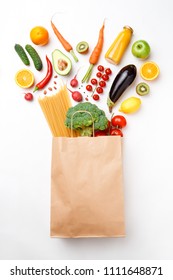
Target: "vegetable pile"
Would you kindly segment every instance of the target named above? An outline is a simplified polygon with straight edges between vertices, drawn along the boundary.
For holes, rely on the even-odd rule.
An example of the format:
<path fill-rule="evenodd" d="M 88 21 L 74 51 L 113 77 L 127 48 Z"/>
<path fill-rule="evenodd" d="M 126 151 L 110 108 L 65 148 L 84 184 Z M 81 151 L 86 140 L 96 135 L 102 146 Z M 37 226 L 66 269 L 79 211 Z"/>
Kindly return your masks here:
<path fill-rule="evenodd" d="M 68 34 L 61 35 L 59 25 L 55 25 L 55 19 L 50 19 L 50 27 L 53 32 L 53 36 L 58 39 L 57 48 L 52 49 L 51 55 L 47 54 L 43 54 L 44 46 L 50 43 L 50 34 L 47 28 L 40 25 L 32 28 L 28 36 L 31 42 L 27 42 L 24 48 L 19 42 L 14 45 L 15 51 L 20 59 L 20 62 L 26 66 L 16 71 L 15 79 L 16 83 L 20 88 L 25 89 L 30 88 L 30 92 L 24 92 L 24 99 L 28 101 L 33 101 L 36 96 L 37 92 L 45 95 L 57 91 L 57 81 L 63 78 L 74 106 L 68 110 L 66 115 L 65 126 L 79 132 L 81 136 L 123 136 L 122 130 L 127 126 L 127 119 L 122 115 L 114 114 L 116 110 L 124 114 L 129 114 L 136 113 L 141 107 L 142 99 L 151 92 L 150 82 L 154 80 L 159 76 L 160 70 L 158 65 L 153 61 L 148 60 L 152 50 L 150 44 L 145 40 L 138 39 L 132 43 L 131 52 L 131 59 L 140 61 L 140 65 L 139 70 L 134 62 L 124 66 L 123 61 L 124 53 L 128 51 L 129 45 L 132 39 L 133 29 L 128 26 L 124 26 L 121 32 L 117 36 L 104 55 L 103 48 L 105 41 L 105 20 L 100 28 L 97 41 L 93 50 L 90 48 L 93 42 L 77 41 L 75 49 L 78 54 L 76 55 L 73 47 L 65 38 Z M 80 57 L 86 58 L 86 63 L 89 59 L 89 66 L 82 79 L 80 73 L 85 65 L 80 65 Z M 105 112 L 94 103 L 101 102 L 100 106 L 105 105 Z M 72 72 L 75 65 L 79 66 L 75 73 Z M 128 96 L 129 91 L 134 91 L 133 96 Z M 143 79 L 136 83 L 137 77 Z M 104 57 L 105 65 L 100 62 Z M 46 74 L 42 75 L 42 70 L 46 70 Z M 117 69 L 118 63 L 122 65 Z M 69 54 L 73 57 L 72 61 Z"/>

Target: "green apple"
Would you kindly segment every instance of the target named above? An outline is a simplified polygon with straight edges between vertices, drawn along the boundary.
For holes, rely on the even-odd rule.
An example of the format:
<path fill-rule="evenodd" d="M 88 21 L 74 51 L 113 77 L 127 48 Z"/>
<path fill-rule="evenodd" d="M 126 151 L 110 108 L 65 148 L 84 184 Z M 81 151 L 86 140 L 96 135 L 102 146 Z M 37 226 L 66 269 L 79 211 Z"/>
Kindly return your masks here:
<path fill-rule="evenodd" d="M 148 57 L 150 54 L 150 47 L 148 43 L 144 40 L 139 40 L 135 42 L 134 42 L 132 46 L 132 49 L 131 50 L 133 55 L 138 58 L 143 59 L 149 58 Z"/>

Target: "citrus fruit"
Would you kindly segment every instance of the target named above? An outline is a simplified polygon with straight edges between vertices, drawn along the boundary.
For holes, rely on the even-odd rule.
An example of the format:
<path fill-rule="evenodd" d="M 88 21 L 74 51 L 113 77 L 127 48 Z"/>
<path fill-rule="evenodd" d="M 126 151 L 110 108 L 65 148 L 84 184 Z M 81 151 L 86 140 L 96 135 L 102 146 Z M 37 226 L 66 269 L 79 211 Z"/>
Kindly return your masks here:
<path fill-rule="evenodd" d="M 22 88 L 29 88 L 33 85 L 34 81 L 34 77 L 33 73 L 29 70 L 25 69 L 21 69 L 23 70 L 20 70 L 16 73 L 15 78 L 16 84 Z"/>
<path fill-rule="evenodd" d="M 140 69 L 140 74 L 143 79 L 148 80 L 153 80 L 157 78 L 160 72 L 158 65 L 154 62 L 150 61 L 148 62 L 143 63 Z"/>
<path fill-rule="evenodd" d="M 42 46 L 47 44 L 49 40 L 49 35 L 48 30 L 41 26 L 37 26 L 33 28 L 32 28 L 30 32 L 30 37 L 32 42 L 36 45 L 40 45 Z"/>
<path fill-rule="evenodd" d="M 139 98 L 135 97 L 132 97 L 128 98 L 121 103 L 119 111 L 127 114 L 136 113 L 134 112 L 138 111 L 141 105 L 141 100 Z"/>

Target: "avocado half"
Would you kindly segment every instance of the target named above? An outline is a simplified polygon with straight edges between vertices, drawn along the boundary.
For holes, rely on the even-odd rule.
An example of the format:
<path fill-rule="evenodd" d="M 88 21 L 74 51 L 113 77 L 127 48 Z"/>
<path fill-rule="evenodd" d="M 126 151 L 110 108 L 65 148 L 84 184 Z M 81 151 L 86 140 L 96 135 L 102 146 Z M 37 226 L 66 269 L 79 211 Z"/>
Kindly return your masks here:
<path fill-rule="evenodd" d="M 64 54 L 61 51 L 57 49 L 56 49 L 52 52 L 52 56 L 53 66 L 56 73 L 63 76 L 68 75 L 72 68 L 72 63 L 70 59 Z"/>

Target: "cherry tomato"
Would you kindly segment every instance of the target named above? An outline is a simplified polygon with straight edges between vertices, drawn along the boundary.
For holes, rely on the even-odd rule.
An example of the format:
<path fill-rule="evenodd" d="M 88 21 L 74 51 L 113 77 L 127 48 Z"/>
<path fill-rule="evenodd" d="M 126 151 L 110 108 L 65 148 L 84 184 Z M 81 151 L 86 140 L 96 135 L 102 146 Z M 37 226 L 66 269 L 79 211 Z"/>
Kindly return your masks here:
<path fill-rule="evenodd" d="M 30 101 L 34 100 L 33 99 L 33 94 L 31 93 L 26 93 L 24 96 L 25 100 Z"/>
<path fill-rule="evenodd" d="M 124 128 L 126 126 L 127 122 L 124 116 L 120 115 L 117 115 L 113 117 L 111 121 L 112 125 L 115 127 Z"/>
<path fill-rule="evenodd" d="M 102 77 L 102 78 L 104 81 L 108 81 L 109 80 L 109 76 L 107 74 L 103 74 Z"/>
<path fill-rule="evenodd" d="M 105 73 L 108 75 L 111 75 L 112 74 L 112 70 L 110 68 L 106 68 L 108 69 L 105 69 Z"/>
<path fill-rule="evenodd" d="M 100 78 L 102 77 L 102 73 L 101 72 L 97 72 L 96 75 L 99 79 Z"/>
<path fill-rule="evenodd" d="M 104 67 L 101 65 L 100 65 L 96 68 L 101 72 L 105 71 L 104 70 Z"/>
<path fill-rule="evenodd" d="M 123 134 L 121 130 L 116 128 L 112 129 L 111 128 L 110 135 L 113 136 L 119 136 L 123 137 Z"/>
<path fill-rule="evenodd" d="M 94 94 L 93 97 L 93 99 L 97 101 L 98 99 L 99 101 L 99 97 L 100 98 L 98 94 Z"/>
<path fill-rule="evenodd" d="M 97 85 L 98 82 L 97 79 L 93 78 L 92 80 L 91 78 L 91 84 L 93 85 Z"/>
<path fill-rule="evenodd" d="M 99 82 L 100 87 L 105 87 L 106 86 L 106 82 L 102 80 Z"/>
<path fill-rule="evenodd" d="M 103 88 L 101 87 L 97 87 L 96 90 L 98 94 L 102 94 L 103 92 Z"/>
<path fill-rule="evenodd" d="M 87 85 L 86 88 L 87 91 L 92 91 L 93 87 L 92 89 L 92 85 Z"/>
<path fill-rule="evenodd" d="M 107 134 L 105 130 L 101 131 L 95 131 L 94 134 L 95 137 L 100 136 L 106 136 Z"/>

